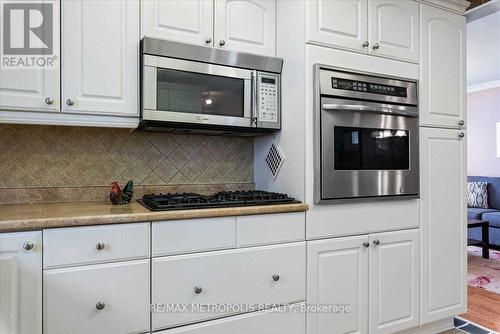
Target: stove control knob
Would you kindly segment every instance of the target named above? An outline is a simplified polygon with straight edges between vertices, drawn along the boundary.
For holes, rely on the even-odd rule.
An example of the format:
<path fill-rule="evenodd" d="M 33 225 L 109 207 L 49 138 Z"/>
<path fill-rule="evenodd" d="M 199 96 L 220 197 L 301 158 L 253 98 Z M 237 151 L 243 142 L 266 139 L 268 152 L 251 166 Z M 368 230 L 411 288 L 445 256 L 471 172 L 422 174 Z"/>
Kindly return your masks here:
<path fill-rule="evenodd" d="M 201 294 L 203 290 L 202 287 L 197 286 L 197 287 L 194 288 L 195 295 L 196 294 Z"/>
<path fill-rule="evenodd" d="M 280 276 L 278 274 L 274 274 L 272 277 L 275 282 L 279 281 L 280 280 Z"/>

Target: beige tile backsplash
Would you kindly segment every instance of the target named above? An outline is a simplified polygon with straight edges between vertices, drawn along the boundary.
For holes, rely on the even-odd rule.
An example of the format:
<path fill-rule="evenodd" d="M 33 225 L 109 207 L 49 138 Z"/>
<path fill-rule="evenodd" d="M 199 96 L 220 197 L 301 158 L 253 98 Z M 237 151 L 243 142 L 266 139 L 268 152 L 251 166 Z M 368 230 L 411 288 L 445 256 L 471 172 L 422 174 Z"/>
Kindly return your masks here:
<path fill-rule="evenodd" d="M 17 125 L 0 125 L 0 189 L 58 187 L 86 187 L 109 186 L 111 182 L 117 180 L 122 185 L 132 178 L 137 186 L 154 186 L 253 183 L 253 138 L 175 134 L 152 132 L 131 131 L 127 129 Z"/>

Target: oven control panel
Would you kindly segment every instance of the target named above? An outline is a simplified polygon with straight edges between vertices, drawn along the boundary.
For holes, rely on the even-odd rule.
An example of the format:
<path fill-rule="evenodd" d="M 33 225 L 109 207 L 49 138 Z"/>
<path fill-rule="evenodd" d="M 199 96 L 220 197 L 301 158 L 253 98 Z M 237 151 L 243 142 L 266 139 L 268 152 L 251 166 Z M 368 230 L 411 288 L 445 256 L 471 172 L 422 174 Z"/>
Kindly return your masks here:
<path fill-rule="evenodd" d="M 337 89 L 369 93 L 373 94 L 386 95 L 400 97 L 406 97 L 408 96 L 406 87 L 395 86 L 391 85 L 381 84 L 359 81 L 346 79 L 342 78 L 333 77 L 331 78 L 332 84 L 332 88 Z"/>
<path fill-rule="evenodd" d="M 278 76 L 274 76 L 270 74 L 260 74 L 257 79 L 258 95 L 257 107 L 258 111 L 257 119 L 258 123 L 264 122 L 267 123 L 279 123 L 279 80 Z"/>

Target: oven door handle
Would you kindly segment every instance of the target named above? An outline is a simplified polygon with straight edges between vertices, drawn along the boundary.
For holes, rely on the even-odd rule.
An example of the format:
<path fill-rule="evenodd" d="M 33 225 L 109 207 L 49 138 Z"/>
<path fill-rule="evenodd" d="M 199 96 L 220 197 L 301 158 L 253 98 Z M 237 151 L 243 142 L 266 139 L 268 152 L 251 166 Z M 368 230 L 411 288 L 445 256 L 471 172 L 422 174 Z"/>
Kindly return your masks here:
<path fill-rule="evenodd" d="M 396 115 L 400 115 L 412 117 L 418 117 L 418 112 L 410 110 L 403 110 L 395 108 L 383 107 L 378 107 L 366 105 L 350 104 L 323 104 L 322 106 L 323 110 L 328 111 L 332 110 L 349 111 L 357 111 L 372 112 L 390 114 Z"/>

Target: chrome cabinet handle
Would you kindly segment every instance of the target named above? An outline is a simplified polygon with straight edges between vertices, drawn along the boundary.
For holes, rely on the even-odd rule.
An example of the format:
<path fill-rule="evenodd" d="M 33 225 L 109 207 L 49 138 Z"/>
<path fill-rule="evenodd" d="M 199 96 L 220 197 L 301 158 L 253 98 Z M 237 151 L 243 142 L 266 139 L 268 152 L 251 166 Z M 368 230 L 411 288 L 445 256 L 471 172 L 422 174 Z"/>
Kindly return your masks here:
<path fill-rule="evenodd" d="M 99 250 L 103 250 L 106 246 L 107 245 L 103 242 L 98 242 L 96 245 L 96 249 Z"/>
<path fill-rule="evenodd" d="M 194 289 L 195 294 L 201 294 L 203 290 L 202 287 L 196 286 Z"/>
<path fill-rule="evenodd" d="M 33 242 L 29 241 L 25 241 L 27 242 L 24 242 L 23 247 L 24 250 L 28 250 L 28 251 L 33 249 L 34 247 L 34 246 Z"/>
<path fill-rule="evenodd" d="M 367 48 L 369 46 L 369 42 L 368 41 L 364 41 L 364 43 L 362 45 L 363 48 Z"/>
<path fill-rule="evenodd" d="M 367 248 L 370 246 L 369 242 L 365 242 L 367 241 L 363 242 L 362 246 L 363 245 L 366 249 Z"/>
<path fill-rule="evenodd" d="M 67 99 L 66 102 L 67 105 L 69 106 L 73 106 L 75 102 L 71 99 Z"/>
<path fill-rule="evenodd" d="M 100 302 L 96 303 L 96 309 L 99 310 L 103 310 L 105 307 L 105 303 L 103 302 Z"/>
<path fill-rule="evenodd" d="M 53 99 L 50 97 L 46 97 L 45 102 L 47 105 L 52 105 L 54 103 L 54 99 Z"/>
<path fill-rule="evenodd" d="M 465 124 L 464 120 L 460 120 L 458 123 L 459 126 L 463 126 Z"/>
<path fill-rule="evenodd" d="M 461 132 L 458 134 L 459 138 L 464 138 L 465 137 L 465 133 L 463 132 Z"/>
<path fill-rule="evenodd" d="M 206 37 L 205 39 L 205 43 L 208 44 L 212 42 L 212 38 L 210 37 Z"/>
<path fill-rule="evenodd" d="M 280 276 L 278 274 L 274 274 L 272 277 L 275 282 L 279 281 L 280 280 Z"/>
<path fill-rule="evenodd" d="M 220 46 L 224 46 L 226 42 L 224 40 L 220 40 L 219 43 Z"/>
<path fill-rule="evenodd" d="M 375 43 L 372 48 L 375 50 L 379 49 L 380 47 L 379 43 Z"/>
<path fill-rule="evenodd" d="M 378 239 L 374 239 L 376 240 L 373 240 L 373 244 L 377 246 L 380 245 L 380 241 Z"/>

